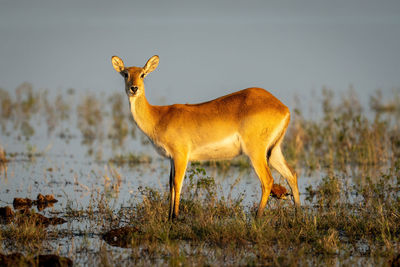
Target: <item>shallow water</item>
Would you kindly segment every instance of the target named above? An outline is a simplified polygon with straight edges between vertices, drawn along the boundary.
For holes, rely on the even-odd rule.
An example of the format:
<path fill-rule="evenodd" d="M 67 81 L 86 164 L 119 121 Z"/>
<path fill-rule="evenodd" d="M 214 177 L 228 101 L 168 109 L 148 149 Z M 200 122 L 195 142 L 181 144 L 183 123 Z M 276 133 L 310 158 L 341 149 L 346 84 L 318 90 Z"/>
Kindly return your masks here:
<path fill-rule="evenodd" d="M 160 157 L 142 134 L 136 129 L 127 111 L 128 105 L 124 102 L 125 106 L 115 105 L 102 105 L 106 101 L 110 101 L 109 96 L 104 96 L 91 103 L 91 108 L 82 104 L 86 94 L 62 94 L 64 102 L 69 108 L 68 117 L 61 119 L 60 112 L 60 104 L 50 101 L 50 109 L 42 103 L 43 94 L 37 98 L 38 104 L 25 111 L 23 101 L 13 102 L 14 112 L 10 118 L 2 117 L 0 146 L 6 151 L 7 162 L 0 173 L 0 206 L 12 205 L 14 197 L 35 199 L 38 194 L 53 194 L 58 201 L 54 206 L 39 212 L 48 217 L 58 216 L 65 219 L 67 223 L 55 226 L 49 226 L 49 232 L 57 233 L 57 237 L 46 240 L 46 250 L 51 253 L 56 252 L 63 256 L 69 257 L 77 264 L 95 264 L 100 262 L 104 250 L 112 254 L 113 260 L 120 259 L 122 263 L 130 257 L 131 250 L 109 246 L 100 236 L 115 225 L 122 226 L 130 223 L 119 219 L 117 211 L 129 211 L 132 204 L 142 201 L 141 188 L 149 187 L 162 192 L 168 191 L 170 161 Z M 260 182 L 252 169 L 232 166 L 226 169 L 212 166 L 200 166 L 206 170 L 206 175 L 214 178 L 217 186 L 218 197 L 234 200 L 243 196 L 243 205 L 249 209 L 257 207 L 261 195 Z M 301 203 L 307 205 L 314 204 L 306 200 L 306 188 L 311 185 L 316 185 L 326 176 L 332 174 L 332 170 L 322 169 L 312 170 L 297 167 Z M 335 170 L 333 174 L 348 177 L 349 186 L 356 182 L 362 170 L 350 166 L 342 171 Z M 131 153 L 139 158 L 151 159 L 150 163 L 110 163 L 119 155 L 126 155 Z M 113 123 L 121 118 L 121 125 L 127 125 L 127 134 L 118 139 L 111 136 L 115 129 L 122 134 L 124 127 L 119 128 Z M 292 205 L 290 200 L 280 201 L 271 198 L 266 209 L 282 204 Z M 288 186 L 281 176 L 273 171 L 274 182 Z M 197 249 L 182 241 L 182 249 Z M 189 183 L 186 178 L 183 188 L 183 195 Z M 187 174 L 198 165 L 189 165 Z M 387 168 L 383 165 L 382 169 L 372 170 L 378 173 Z M 85 134 L 88 129 L 92 135 L 85 138 Z M 78 106 L 84 107 L 77 116 Z M 107 108 L 98 111 L 95 106 Z M 205 248 L 207 256 L 213 253 Z M 4 252 L 8 252 L 8 248 L 3 248 Z"/>

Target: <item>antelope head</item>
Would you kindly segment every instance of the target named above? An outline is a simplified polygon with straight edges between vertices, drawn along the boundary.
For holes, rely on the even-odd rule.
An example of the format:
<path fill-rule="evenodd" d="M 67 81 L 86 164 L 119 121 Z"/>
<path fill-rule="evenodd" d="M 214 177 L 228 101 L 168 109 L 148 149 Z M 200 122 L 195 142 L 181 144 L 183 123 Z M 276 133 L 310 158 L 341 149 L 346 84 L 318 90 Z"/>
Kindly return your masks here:
<path fill-rule="evenodd" d="M 148 74 L 156 69 L 159 63 L 159 56 L 155 55 L 150 58 L 144 66 L 145 67 L 125 67 L 123 61 L 117 56 L 113 56 L 111 60 L 113 65 L 114 69 L 118 72 L 124 77 L 125 83 L 125 91 L 129 98 L 136 97 L 144 94 L 144 84 L 143 80 Z"/>

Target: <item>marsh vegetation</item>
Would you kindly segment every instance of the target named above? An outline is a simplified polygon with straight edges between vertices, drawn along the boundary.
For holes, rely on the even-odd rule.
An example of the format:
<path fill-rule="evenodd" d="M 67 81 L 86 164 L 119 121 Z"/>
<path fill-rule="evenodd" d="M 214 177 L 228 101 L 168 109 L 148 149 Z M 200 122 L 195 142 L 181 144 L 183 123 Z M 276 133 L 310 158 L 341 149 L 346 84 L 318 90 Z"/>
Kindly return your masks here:
<path fill-rule="evenodd" d="M 272 265 L 276 266 L 299 265 L 381 265 L 398 264 L 400 251 L 400 108 L 400 96 L 398 90 L 384 96 L 379 92 L 371 96 L 369 107 L 362 106 L 353 90 L 338 97 L 330 90 L 324 89 L 317 102 L 318 117 L 310 118 L 300 106 L 292 109 L 292 120 L 283 145 L 284 155 L 299 173 L 302 208 L 296 211 L 290 201 L 270 199 L 263 218 L 255 218 L 260 191 L 257 179 L 245 157 L 223 162 L 193 162 L 187 172 L 182 195 L 180 217 L 172 222 L 168 221 L 168 163 L 155 154 L 147 139 L 137 129 L 130 115 L 124 94 L 95 94 L 91 91 L 79 93 L 71 89 L 62 93 L 52 94 L 43 90 L 34 90 L 30 84 L 23 84 L 13 92 L 0 89 L 0 124 L 1 128 L 0 153 L 0 207 L 12 206 L 13 199 L 52 194 L 60 201 L 45 210 L 29 206 L 26 213 L 15 211 L 16 220 L 3 220 L 0 226 L 0 254 L 22 253 L 24 262 L 38 262 L 39 255 L 52 254 L 71 259 L 77 265 L 183 265 Z M 44 224 L 33 219 L 41 216 L 51 218 L 56 216 L 67 222 L 57 225 Z M 277 173 L 273 173 L 276 184 L 281 181 Z"/>

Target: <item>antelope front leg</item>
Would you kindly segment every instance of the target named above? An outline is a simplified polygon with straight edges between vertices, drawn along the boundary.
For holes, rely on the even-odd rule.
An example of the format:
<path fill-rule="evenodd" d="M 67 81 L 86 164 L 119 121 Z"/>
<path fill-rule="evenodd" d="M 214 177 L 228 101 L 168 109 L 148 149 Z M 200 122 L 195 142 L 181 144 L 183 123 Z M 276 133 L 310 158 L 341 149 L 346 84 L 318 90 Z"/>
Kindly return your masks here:
<path fill-rule="evenodd" d="M 174 201 L 172 218 L 176 218 L 178 216 L 179 212 L 179 206 L 181 189 L 183 184 L 184 177 L 187 165 L 188 162 L 187 157 L 177 157 L 173 159 L 174 167 L 174 175 L 173 188 L 175 195 Z"/>
<path fill-rule="evenodd" d="M 261 151 L 262 152 L 250 154 L 249 157 L 252 163 L 254 169 L 260 181 L 262 194 L 257 213 L 257 217 L 261 217 L 262 215 L 268 200 L 272 186 L 273 186 L 273 178 L 272 176 L 265 157 L 265 153 Z"/>

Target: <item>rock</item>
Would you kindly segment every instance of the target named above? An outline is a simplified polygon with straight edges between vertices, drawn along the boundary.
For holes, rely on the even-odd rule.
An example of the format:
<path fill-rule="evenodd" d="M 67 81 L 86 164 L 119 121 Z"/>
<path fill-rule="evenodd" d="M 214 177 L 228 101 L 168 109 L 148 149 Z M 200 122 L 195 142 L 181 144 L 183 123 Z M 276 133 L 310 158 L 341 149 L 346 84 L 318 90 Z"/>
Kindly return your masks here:
<path fill-rule="evenodd" d="M 40 211 L 48 207 L 52 207 L 54 202 L 55 203 L 59 201 L 53 197 L 55 196 L 51 195 L 45 195 L 45 196 L 39 193 L 36 200 L 32 200 L 28 198 L 14 198 L 13 205 L 15 209 L 25 209 L 29 208 L 33 205 L 37 205 L 38 210 Z"/>
<path fill-rule="evenodd" d="M 31 199 L 27 198 L 14 198 L 13 205 L 15 209 L 21 209 L 30 208 L 32 206 L 33 202 Z"/>
<path fill-rule="evenodd" d="M 13 218 L 15 214 L 14 213 L 10 206 L 5 206 L 7 207 L 1 207 L 0 210 L 0 217 L 3 218 Z"/>
<path fill-rule="evenodd" d="M 126 248 L 130 246 L 133 240 L 134 234 L 135 233 L 139 232 L 139 230 L 135 227 L 126 226 L 121 228 L 113 229 L 111 230 L 102 235 L 102 238 L 110 245 L 119 247 Z"/>

